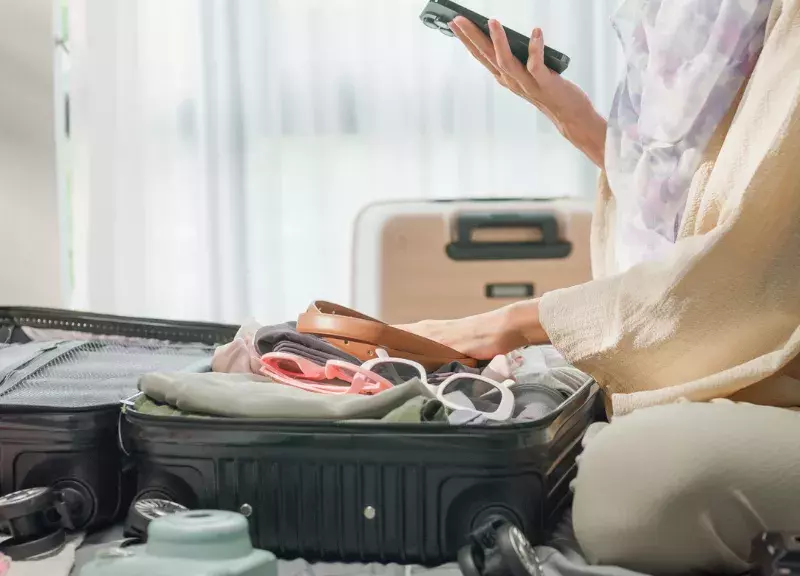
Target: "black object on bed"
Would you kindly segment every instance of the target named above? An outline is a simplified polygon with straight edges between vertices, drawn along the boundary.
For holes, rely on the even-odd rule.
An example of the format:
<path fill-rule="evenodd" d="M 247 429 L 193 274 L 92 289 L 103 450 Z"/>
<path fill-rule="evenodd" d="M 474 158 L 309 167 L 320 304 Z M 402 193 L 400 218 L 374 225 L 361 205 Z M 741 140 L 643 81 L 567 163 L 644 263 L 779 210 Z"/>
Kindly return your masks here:
<path fill-rule="evenodd" d="M 122 428 L 126 451 L 134 456 L 138 470 L 138 498 L 169 500 L 193 509 L 219 509 L 242 512 L 250 521 L 254 544 L 285 559 L 302 558 L 310 561 L 417 564 L 435 566 L 454 561 L 473 530 L 497 518 L 517 527 L 534 544 L 542 543 L 570 501 L 570 489 L 584 432 L 597 415 L 598 386 L 591 380 L 555 412 L 536 422 L 495 426 L 452 426 L 446 423 L 312 422 L 166 416 L 137 412 L 135 405 L 126 408 Z"/>
<path fill-rule="evenodd" d="M 192 509 L 220 509 L 240 512 L 249 518 L 254 544 L 286 559 L 438 565 L 455 561 L 469 534 L 488 522 L 501 520 L 519 529 L 533 544 L 542 542 L 570 501 L 569 483 L 575 474 L 582 437 L 597 415 L 598 387 L 590 380 L 555 412 L 535 422 L 493 426 L 454 426 L 443 424 L 348 423 L 202 418 L 145 414 L 128 405 L 121 413 L 120 402 L 136 394 L 139 376 L 148 372 L 207 371 L 215 345 L 233 340 L 237 327 L 117 317 L 52 310 L 0 308 L 0 494 L 36 487 L 52 488 L 75 529 L 91 529 L 121 518 L 133 498 L 168 500 Z"/>
<path fill-rule="evenodd" d="M 89 529 L 112 523 L 125 511 L 134 490 L 132 469 L 119 450 L 120 401 L 137 393 L 138 379 L 143 373 L 160 370 L 197 370 L 208 369 L 215 344 L 229 341 L 237 331 L 235 327 L 210 324 L 126 318 L 58 310 L 26 308 L 0 308 L 0 494 L 5 495 L 27 488 L 49 488 L 66 502 L 75 530 Z"/>

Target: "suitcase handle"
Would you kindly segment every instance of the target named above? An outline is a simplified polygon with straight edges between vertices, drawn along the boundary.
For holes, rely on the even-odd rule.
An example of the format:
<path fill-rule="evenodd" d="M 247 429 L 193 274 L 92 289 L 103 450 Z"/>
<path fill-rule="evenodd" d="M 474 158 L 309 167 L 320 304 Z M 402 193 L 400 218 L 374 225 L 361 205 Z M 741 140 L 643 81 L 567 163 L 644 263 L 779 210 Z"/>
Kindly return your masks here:
<path fill-rule="evenodd" d="M 527 214 L 513 213 L 471 213 L 458 216 L 457 225 L 458 239 L 447 246 L 446 252 L 450 258 L 457 261 L 500 260 L 561 259 L 568 257 L 572 251 L 572 243 L 560 241 L 557 218 L 552 214 L 542 213 Z M 473 236 L 476 231 L 488 229 L 532 229 L 539 232 L 541 239 L 537 241 L 517 242 L 475 242 Z"/>

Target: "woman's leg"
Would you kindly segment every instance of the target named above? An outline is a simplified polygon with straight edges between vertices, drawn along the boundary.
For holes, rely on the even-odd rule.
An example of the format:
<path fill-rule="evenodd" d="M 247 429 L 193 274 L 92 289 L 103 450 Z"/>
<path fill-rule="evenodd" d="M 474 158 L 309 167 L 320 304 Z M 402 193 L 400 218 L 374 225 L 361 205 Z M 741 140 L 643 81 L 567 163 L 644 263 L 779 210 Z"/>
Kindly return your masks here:
<path fill-rule="evenodd" d="M 590 439 L 581 458 L 575 486 L 574 519 L 576 535 L 587 556 L 594 562 L 621 566 L 653 574 L 677 574 L 695 570 L 737 573 L 746 568 L 752 539 L 763 530 L 800 530 L 800 412 L 724 401 L 706 404 L 679 404 L 642 410 L 616 420 Z"/>

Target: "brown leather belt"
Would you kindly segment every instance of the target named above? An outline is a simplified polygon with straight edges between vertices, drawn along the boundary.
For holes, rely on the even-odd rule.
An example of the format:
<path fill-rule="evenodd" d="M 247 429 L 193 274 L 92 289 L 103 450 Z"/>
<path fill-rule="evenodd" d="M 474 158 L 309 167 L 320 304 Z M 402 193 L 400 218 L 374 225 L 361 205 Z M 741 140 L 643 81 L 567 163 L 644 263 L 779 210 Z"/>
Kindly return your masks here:
<path fill-rule="evenodd" d="M 459 362 L 467 366 L 476 367 L 477 361 L 441 344 L 396 328 L 380 321 L 345 307 L 322 301 L 317 301 L 312 304 L 307 311 L 299 316 L 297 326 L 298 332 L 319 336 L 337 348 L 358 358 L 363 362 L 375 358 L 377 348 L 383 349 L 391 356 L 415 361 L 423 365 L 429 371 L 434 371 L 451 362 Z"/>

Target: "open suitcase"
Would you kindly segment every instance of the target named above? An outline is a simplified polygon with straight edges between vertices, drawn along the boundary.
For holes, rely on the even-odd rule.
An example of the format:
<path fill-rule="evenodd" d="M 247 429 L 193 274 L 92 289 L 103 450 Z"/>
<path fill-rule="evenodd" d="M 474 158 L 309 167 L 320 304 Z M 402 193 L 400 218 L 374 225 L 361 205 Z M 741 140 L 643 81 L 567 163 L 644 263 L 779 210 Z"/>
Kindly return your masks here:
<path fill-rule="evenodd" d="M 591 380 L 554 413 L 537 422 L 490 427 L 455 427 L 447 424 L 323 423 L 159 416 L 137 412 L 134 402 L 126 406 L 122 430 L 125 450 L 135 458 L 139 474 L 137 500 L 166 500 L 194 509 L 221 509 L 240 512 L 249 518 L 254 544 L 283 558 L 303 558 L 309 561 L 378 562 L 437 566 L 454 560 L 472 532 L 488 521 L 502 519 L 521 529 L 532 542 L 540 543 L 570 500 L 569 484 L 575 473 L 576 459 L 584 433 L 597 414 L 598 387 Z"/>
<path fill-rule="evenodd" d="M 118 520 L 132 495 L 134 475 L 119 451 L 120 401 L 136 394 L 139 375 L 156 370 L 207 370 L 214 347 L 233 338 L 236 328 L 211 324 L 137 319 L 55 310 L 19 308 L 0 308 L 0 494 L 5 495 L 25 489 L 48 488 L 65 498 L 74 529 L 92 529 Z M 5 514 L 9 502 L 3 502 Z"/>
<path fill-rule="evenodd" d="M 48 487 L 62 496 L 75 529 L 91 529 L 121 519 L 132 497 L 170 500 L 191 508 L 209 508 L 239 511 L 249 518 L 255 545 L 285 558 L 437 565 L 453 560 L 471 532 L 488 520 L 505 519 L 521 529 L 534 542 L 540 541 L 568 502 L 581 438 L 596 414 L 598 390 L 590 381 L 554 413 L 538 422 L 484 428 L 454 427 L 444 424 L 333 423 L 168 417 L 141 414 L 127 405 L 121 413 L 120 400 L 136 395 L 138 376 L 151 371 L 208 371 L 214 346 L 232 340 L 236 330 L 229 326 L 167 322 L 33 309 L 0 309 L 0 470 L 2 494 L 24 490 L 24 498 L 38 499 L 37 487 Z M 20 503 L 0 501 L 2 514 Z"/>
<path fill-rule="evenodd" d="M 566 199 L 508 200 L 497 199 L 376 203 L 362 211 L 356 222 L 353 244 L 352 305 L 359 310 L 393 324 L 402 324 L 427 319 L 457 318 L 485 312 L 513 302 L 541 295 L 546 292 L 579 284 L 591 280 L 589 240 L 593 205 L 585 200 Z"/>

